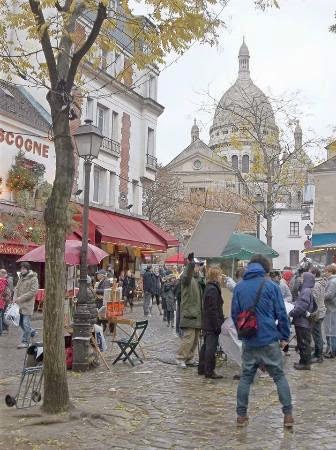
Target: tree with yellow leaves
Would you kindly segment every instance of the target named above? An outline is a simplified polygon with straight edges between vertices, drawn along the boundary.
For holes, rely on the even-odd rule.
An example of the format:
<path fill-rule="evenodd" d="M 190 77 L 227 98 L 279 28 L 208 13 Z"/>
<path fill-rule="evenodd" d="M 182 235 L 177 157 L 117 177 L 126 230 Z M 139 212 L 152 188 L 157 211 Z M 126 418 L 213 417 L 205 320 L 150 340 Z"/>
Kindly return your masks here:
<path fill-rule="evenodd" d="M 303 199 L 303 191 L 308 169 L 312 167 L 312 163 L 305 151 L 309 146 L 313 144 L 313 140 L 302 142 L 302 130 L 295 118 L 297 112 L 295 103 L 293 99 L 275 99 L 267 98 L 260 90 L 256 89 L 251 81 L 247 80 L 243 86 L 235 85 L 235 94 L 217 105 L 216 114 L 221 114 L 228 122 L 226 127 L 235 130 L 230 139 L 230 145 L 239 153 L 246 145 L 250 147 L 251 153 L 248 169 L 243 170 L 245 183 L 250 194 L 247 198 L 257 214 L 265 218 L 267 244 L 272 247 L 272 228 L 273 218 L 277 213 L 277 204 L 283 204 L 301 207 Z M 275 116 L 286 125 L 280 130 L 276 124 Z M 222 150 L 219 146 L 215 151 L 218 155 L 222 155 Z"/>
<path fill-rule="evenodd" d="M 56 413 L 68 408 L 69 401 L 64 354 L 63 329 L 63 303 L 65 272 L 64 256 L 68 206 L 72 191 L 75 166 L 74 152 L 68 117 L 73 117 L 80 106 L 75 100 L 89 94 L 85 74 L 99 72 L 98 66 L 101 52 L 114 50 L 118 47 L 113 33 L 117 30 L 128 35 L 132 48 L 132 55 L 129 59 L 127 67 L 118 75 L 118 79 L 127 85 L 132 65 L 142 68 L 149 64 L 162 64 L 170 51 L 181 55 L 195 40 L 212 45 L 217 41 L 218 28 L 221 24 L 220 13 L 226 5 L 227 0 L 141 0 L 135 4 L 144 9 L 147 15 L 137 15 L 132 8 L 133 3 L 128 0 L 122 0 L 116 9 L 116 2 L 107 0 L 0 0 L 0 43 L 1 71 L 6 79 L 16 84 L 18 77 L 28 86 L 44 86 L 52 118 L 52 133 L 56 156 L 56 173 L 52 191 L 45 211 L 46 235 L 46 301 L 44 315 L 44 410 L 50 413 Z M 258 0 L 258 7 L 262 7 L 271 1 Z"/>
<path fill-rule="evenodd" d="M 169 230 L 174 233 L 182 235 L 186 238 L 190 236 L 201 216 L 205 210 L 214 210 L 219 211 L 240 213 L 241 217 L 236 231 L 249 233 L 254 232 L 256 224 L 256 216 L 253 207 L 250 205 L 247 197 L 237 193 L 228 189 L 224 190 L 209 186 L 209 188 L 204 191 L 197 190 L 193 192 L 185 192 L 175 209 L 175 213 L 170 219 Z"/>

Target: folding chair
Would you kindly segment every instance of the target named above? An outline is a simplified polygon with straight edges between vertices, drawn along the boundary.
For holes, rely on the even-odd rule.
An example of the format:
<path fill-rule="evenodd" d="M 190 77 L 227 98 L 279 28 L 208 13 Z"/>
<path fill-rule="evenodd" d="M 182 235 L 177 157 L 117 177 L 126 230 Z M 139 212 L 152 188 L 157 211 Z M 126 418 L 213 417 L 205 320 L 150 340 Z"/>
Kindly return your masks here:
<path fill-rule="evenodd" d="M 139 356 L 135 350 L 139 344 L 145 332 L 148 325 L 148 320 L 140 321 L 136 322 L 133 332 L 128 338 L 122 338 L 118 340 L 111 341 L 117 343 L 121 351 L 117 358 L 114 360 L 113 365 L 120 360 L 124 362 L 129 361 L 132 366 L 134 366 L 134 363 L 131 358 L 132 354 L 142 363 L 144 362 Z M 139 336 L 136 332 L 140 331 Z"/>

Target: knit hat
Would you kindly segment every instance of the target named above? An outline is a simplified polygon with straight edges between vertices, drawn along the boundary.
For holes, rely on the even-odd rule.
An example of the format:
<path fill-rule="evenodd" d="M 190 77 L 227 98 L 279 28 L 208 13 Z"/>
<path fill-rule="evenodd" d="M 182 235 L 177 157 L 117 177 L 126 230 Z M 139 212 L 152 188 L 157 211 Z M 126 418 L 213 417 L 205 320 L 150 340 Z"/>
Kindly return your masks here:
<path fill-rule="evenodd" d="M 293 273 L 292 272 L 287 270 L 288 271 L 284 271 L 282 275 L 283 279 L 285 280 L 287 284 L 289 284 L 293 276 Z"/>

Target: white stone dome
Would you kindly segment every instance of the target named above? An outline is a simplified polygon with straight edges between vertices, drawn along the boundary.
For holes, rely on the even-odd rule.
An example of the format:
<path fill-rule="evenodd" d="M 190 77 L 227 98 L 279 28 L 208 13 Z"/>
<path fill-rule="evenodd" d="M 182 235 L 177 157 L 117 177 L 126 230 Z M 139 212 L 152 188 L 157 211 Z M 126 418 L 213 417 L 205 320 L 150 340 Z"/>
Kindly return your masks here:
<path fill-rule="evenodd" d="M 278 134 L 278 128 L 276 125 L 272 107 L 267 97 L 260 88 L 257 87 L 250 78 L 249 65 L 249 50 L 244 40 L 238 55 L 239 63 L 239 71 L 237 80 L 224 94 L 219 102 L 214 115 L 213 124 L 210 130 L 210 147 L 214 149 L 228 143 L 232 137 L 232 133 L 243 142 L 248 140 L 248 133 L 245 132 L 246 128 L 253 128 L 255 123 L 260 123 L 261 127 L 261 133 L 266 134 Z"/>

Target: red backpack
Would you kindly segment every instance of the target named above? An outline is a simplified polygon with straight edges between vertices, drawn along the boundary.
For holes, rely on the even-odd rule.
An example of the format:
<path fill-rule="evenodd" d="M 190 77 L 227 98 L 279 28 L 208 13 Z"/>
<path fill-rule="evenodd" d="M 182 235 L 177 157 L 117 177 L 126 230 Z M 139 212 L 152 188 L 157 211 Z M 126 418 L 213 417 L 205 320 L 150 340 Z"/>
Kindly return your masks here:
<path fill-rule="evenodd" d="M 237 331 L 239 339 L 252 337 L 256 335 L 258 330 L 258 326 L 256 312 L 256 307 L 259 301 L 261 295 L 262 289 L 266 281 L 264 278 L 257 291 L 255 300 L 252 307 L 239 313 L 237 319 Z"/>

